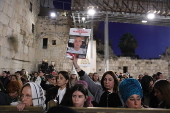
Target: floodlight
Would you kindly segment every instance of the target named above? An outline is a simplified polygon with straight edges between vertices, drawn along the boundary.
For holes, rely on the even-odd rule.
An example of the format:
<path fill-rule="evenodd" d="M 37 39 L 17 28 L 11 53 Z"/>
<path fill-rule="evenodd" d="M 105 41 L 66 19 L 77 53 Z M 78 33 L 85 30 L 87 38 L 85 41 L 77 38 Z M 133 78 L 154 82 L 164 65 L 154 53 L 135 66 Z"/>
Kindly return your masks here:
<path fill-rule="evenodd" d="M 94 15 L 95 14 L 95 10 L 93 9 L 89 9 L 88 12 L 89 15 Z"/>
<path fill-rule="evenodd" d="M 52 12 L 51 11 L 50 16 L 54 18 L 55 16 L 56 18 L 56 13 Z"/>
<path fill-rule="evenodd" d="M 147 21 L 146 20 L 142 20 L 142 23 L 147 23 Z"/>
<path fill-rule="evenodd" d="M 147 16 L 148 19 L 154 19 L 155 18 L 155 14 L 153 13 L 149 13 Z"/>

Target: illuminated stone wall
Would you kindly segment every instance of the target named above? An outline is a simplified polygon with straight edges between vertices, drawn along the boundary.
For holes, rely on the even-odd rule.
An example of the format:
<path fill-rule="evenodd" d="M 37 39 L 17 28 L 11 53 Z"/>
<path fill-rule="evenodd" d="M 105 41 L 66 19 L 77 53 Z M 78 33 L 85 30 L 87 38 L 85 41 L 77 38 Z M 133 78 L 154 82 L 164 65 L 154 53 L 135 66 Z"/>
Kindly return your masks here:
<path fill-rule="evenodd" d="M 119 74 L 120 72 L 123 73 L 123 67 L 127 67 L 128 69 L 128 73 L 130 73 L 134 78 L 138 78 L 139 73 L 140 74 L 144 74 L 145 72 L 152 76 L 154 74 L 158 72 L 162 72 L 164 74 L 164 78 L 168 78 L 169 76 L 168 66 L 168 62 L 165 60 L 158 59 L 156 60 L 152 59 L 154 60 L 148 60 L 136 59 L 132 59 L 129 57 L 119 57 L 116 59 L 111 58 L 109 61 L 109 69 L 113 71 L 118 73 Z M 101 75 L 103 75 L 104 71 L 104 63 L 103 59 L 99 58 L 97 58 L 97 72 Z"/>
<path fill-rule="evenodd" d="M 32 26 L 36 24 L 37 20 L 37 16 L 39 12 L 40 2 L 40 0 L 0 0 L 0 50 L 0 73 L 5 70 L 10 71 L 13 73 L 24 68 L 28 71 L 32 71 L 35 67 L 35 41 L 36 31 L 34 28 L 34 34 L 32 31 Z M 31 12 L 30 6 L 32 3 L 32 10 Z"/>

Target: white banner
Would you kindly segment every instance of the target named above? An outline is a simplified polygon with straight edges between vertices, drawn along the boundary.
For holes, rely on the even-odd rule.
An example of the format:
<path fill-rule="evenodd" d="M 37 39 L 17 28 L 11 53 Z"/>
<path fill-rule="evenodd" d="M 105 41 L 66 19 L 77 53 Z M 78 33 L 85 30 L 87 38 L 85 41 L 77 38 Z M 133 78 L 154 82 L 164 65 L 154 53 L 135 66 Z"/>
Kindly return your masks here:
<path fill-rule="evenodd" d="M 69 35 L 73 35 L 82 36 L 90 36 L 91 30 L 92 29 L 86 29 L 74 28 L 70 28 L 70 32 Z"/>

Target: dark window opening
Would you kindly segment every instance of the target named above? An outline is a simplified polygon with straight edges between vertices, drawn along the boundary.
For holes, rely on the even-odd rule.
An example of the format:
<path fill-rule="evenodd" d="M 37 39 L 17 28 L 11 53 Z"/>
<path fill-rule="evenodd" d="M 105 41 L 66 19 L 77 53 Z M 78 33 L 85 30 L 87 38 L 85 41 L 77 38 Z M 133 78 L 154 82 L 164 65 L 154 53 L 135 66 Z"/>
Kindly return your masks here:
<path fill-rule="evenodd" d="M 129 67 L 125 66 L 123 68 L 123 73 L 124 73 L 128 72 L 128 68 Z"/>
<path fill-rule="evenodd" d="M 65 1 L 61 0 L 54 0 L 53 3 L 53 4 L 56 10 L 57 9 L 70 10 L 71 10 L 71 0 L 63 0 Z"/>
<path fill-rule="evenodd" d="M 30 1 L 30 10 L 32 13 L 32 3 Z"/>
<path fill-rule="evenodd" d="M 56 40 L 52 40 L 52 45 L 56 45 Z"/>
<path fill-rule="evenodd" d="M 34 29 L 35 25 L 33 23 L 32 25 L 32 33 L 34 33 Z"/>
<path fill-rule="evenodd" d="M 49 38 L 43 38 L 43 49 L 47 49 L 48 39 Z"/>

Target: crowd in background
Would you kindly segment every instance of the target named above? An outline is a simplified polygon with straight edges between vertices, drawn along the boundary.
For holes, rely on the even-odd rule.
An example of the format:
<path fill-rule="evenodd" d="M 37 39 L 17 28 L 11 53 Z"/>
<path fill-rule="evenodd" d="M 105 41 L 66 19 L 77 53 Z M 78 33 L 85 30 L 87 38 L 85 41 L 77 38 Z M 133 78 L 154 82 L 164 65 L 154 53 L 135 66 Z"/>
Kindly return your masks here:
<path fill-rule="evenodd" d="M 79 107 L 110 107 L 123 108 L 121 107 L 130 108 L 163 108 L 170 109 L 170 94 L 169 96 L 170 88 L 170 82 L 169 84 L 170 79 L 165 80 L 162 72 L 158 72 L 152 76 L 148 75 L 148 73 L 140 74 L 138 75 L 138 79 L 135 79 L 128 73 L 125 74 L 121 73 L 118 76 L 117 72 L 109 71 L 105 72 L 101 78 L 99 77 L 98 73 L 91 73 L 87 74 L 86 72 L 81 69 L 77 63 L 77 58 L 73 57 L 73 64 L 76 70 L 69 73 L 66 71 L 60 71 L 58 72 L 54 70 L 50 71 L 47 73 L 42 70 L 38 72 L 34 72 L 30 74 L 24 69 L 20 71 L 15 72 L 14 74 L 10 74 L 10 71 L 3 71 L 0 80 L 0 105 L 8 105 L 17 106 L 18 110 L 22 111 L 26 106 L 42 106 L 46 110 L 51 106 L 56 106 Z"/>

